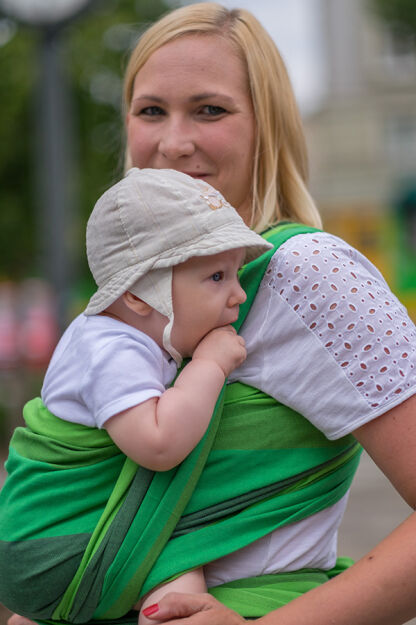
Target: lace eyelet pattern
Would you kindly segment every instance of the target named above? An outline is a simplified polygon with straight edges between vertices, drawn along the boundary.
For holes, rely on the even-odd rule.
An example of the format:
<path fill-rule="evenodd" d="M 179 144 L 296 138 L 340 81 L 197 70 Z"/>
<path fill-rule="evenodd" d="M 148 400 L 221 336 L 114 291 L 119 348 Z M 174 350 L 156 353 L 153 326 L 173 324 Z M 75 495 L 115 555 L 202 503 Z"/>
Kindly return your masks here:
<path fill-rule="evenodd" d="M 322 343 L 350 381 L 373 409 L 393 401 L 416 383 L 416 330 L 405 309 L 393 294 L 378 271 L 358 252 L 336 237 L 324 233 L 294 236 L 281 246 L 269 265 L 264 284 L 278 293 L 301 319 L 304 324 Z"/>

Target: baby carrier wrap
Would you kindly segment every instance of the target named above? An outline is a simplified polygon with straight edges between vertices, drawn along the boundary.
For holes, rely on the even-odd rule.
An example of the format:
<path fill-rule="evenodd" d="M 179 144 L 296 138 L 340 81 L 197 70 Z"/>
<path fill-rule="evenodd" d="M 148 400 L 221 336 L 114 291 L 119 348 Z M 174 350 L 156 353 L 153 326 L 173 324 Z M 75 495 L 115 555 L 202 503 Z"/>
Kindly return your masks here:
<path fill-rule="evenodd" d="M 15 429 L 6 466 L 9 475 L 0 496 L 0 601 L 12 610 L 43 623 L 136 623 L 138 617 L 129 612 L 140 597 L 161 583 L 247 545 L 279 527 L 300 520 L 336 503 L 348 490 L 359 461 L 360 447 L 351 435 L 331 442 L 302 416 L 254 388 L 236 382 L 223 388 L 208 429 L 200 443 L 178 467 L 159 474 L 138 466 L 116 447 L 106 432 L 58 419 L 47 410 L 38 397 L 24 406 L 25 427 Z M 209 590 L 221 601 L 246 617 L 258 617 L 282 605 L 337 573 L 351 562 L 338 560 L 334 571 L 305 570 L 234 581 Z M 249 310 L 274 250 L 292 235 L 315 230 L 298 224 L 283 224 L 263 235 L 275 245 L 274 249 L 244 267 L 240 280 L 248 296 L 235 326 L 238 330 Z"/>

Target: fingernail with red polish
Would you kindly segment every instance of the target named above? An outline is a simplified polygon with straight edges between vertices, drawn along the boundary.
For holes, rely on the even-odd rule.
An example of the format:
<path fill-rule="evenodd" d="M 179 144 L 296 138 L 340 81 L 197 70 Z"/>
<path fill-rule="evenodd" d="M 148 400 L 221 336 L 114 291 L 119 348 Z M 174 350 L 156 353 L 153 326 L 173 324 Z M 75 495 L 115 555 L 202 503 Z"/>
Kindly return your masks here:
<path fill-rule="evenodd" d="M 158 604 L 153 604 L 142 610 L 143 615 L 145 616 L 149 616 L 152 614 L 156 613 L 159 609 L 159 608 Z"/>

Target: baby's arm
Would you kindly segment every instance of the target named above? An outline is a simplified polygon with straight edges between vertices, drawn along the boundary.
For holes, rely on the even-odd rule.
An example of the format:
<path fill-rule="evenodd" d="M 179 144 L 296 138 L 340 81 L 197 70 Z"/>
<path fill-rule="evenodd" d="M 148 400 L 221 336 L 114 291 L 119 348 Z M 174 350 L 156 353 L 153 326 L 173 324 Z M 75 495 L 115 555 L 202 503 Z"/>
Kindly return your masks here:
<path fill-rule="evenodd" d="M 140 465 L 152 470 L 161 471 L 169 470 L 181 462 L 197 444 L 205 432 L 208 425 L 219 394 L 226 378 L 230 372 L 241 364 L 246 357 L 244 341 L 230 325 L 212 331 L 201 341 L 195 350 L 192 359 L 184 368 L 173 385 L 159 397 L 152 398 L 140 404 L 118 414 L 108 420 L 105 426 L 111 438 L 124 453 Z"/>

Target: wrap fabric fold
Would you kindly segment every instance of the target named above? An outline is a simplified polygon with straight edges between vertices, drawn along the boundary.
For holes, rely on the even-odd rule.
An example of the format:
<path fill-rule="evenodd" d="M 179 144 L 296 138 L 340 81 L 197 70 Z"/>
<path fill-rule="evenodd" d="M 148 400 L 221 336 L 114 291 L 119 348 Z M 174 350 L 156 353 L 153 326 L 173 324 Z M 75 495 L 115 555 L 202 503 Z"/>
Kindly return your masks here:
<path fill-rule="evenodd" d="M 12 439 L 6 467 L 9 475 L 0 496 L 0 601 L 12 610 L 43 623 L 136 622 L 138 618 L 128 615 L 131 606 L 153 587 L 184 572 L 245 546 L 276 528 L 306 517 L 335 503 L 347 492 L 358 464 L 360 448 L 351 436 L 330 442 L 303 417 L 254 388 L 235 382 L 222 390 L 206 435 L 183 463 L 171 471 L 154 473 L 137 465 L 121 453 L 104 431 L 62 421 L 50 413 L 38 398 L 28 403 L 23 411 L 27 427 L 17 429 Z M 243 599 L 254 592 L 285 598 L 277 590 L 286 579 L 282 574 L 237 582 L 212 589 L 214 595 L 231 607 L 238 604 L 243 612 L 256 601 Z M 237 323 L 240 328 L 256 294 L 262 276 L 275 249 L 243 268 L 241 281 L 248 295 Z M 290 575 L 292 593 L 328 579 L 328 572 L 305 571 Z M 266 233 L 265 237 L 277 247 L 292 235 L 315 230 L 295 224 L 286 224 Z"/>
<path fill-rule="evenodd" d="M 354 562 L 348 558 L 338 558 L 336 565 L 333 569 L 326 571 L 314 569 L 305 569 L 293 572 L 266 575 L 233 581 L 211 589 L 210 593 L 221 602 L 231 609 L 243 615 L 248 620 L 259 618 L 281 607 L 310 590 L 324 583 L 350 566 Z"/>

